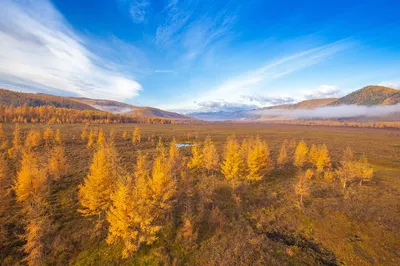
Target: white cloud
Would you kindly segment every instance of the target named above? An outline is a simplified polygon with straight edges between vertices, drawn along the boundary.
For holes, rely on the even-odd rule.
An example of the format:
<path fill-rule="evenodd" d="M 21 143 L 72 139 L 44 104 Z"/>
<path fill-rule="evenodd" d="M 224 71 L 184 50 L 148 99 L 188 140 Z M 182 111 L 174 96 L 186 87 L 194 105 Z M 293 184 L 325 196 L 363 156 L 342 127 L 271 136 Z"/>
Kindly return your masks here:
<path fill-rule="evenodd" d="M 321 85 L 320 87 L 312 91 L 310 91 L 304 92 L 304 97 L 307 99 L 312 99 L 327 98 L 331 98 L 338 97 L 339 96 L 341 92 L 336 86 L 326 85 Z"/>
<path fill-rule="evenodd" d="M 148 12 L 148 9 L 150 5 L 150 2 L 147 0 L 133 0 L 131 1 L 127 1 L 131 3 L 129 3 L 129 12 L 133 21 L 139 24 L 145 22 L 146 17 Z"/>
<path fill-rule="evenodd" d="M 0 86 L 14 88 L 21 88 L 21 90 L 33 89 L 42 92 L 61 93 L 86 97 L 105 98 L 119 100 L 127 100 L 137 96 L 142 88 L 140 84 L 128 75 L 122 73 L 119 67 L 109 67 L 115 63 L 107 61 L 89 50 L 89 45 L 84 38 L 78 35 L 49 1 L 45 0 L 37 0 L 19 1 L 3 0 L 0 12 L 0 48 L 1 52 L 0 61 Z"/>
<path fill-rule="evenodd" d="M 388 87 L 398 89 L 400 90 L 400 81 L 384 81 L 386 82 L 381 82 L 379 85 Z"/>

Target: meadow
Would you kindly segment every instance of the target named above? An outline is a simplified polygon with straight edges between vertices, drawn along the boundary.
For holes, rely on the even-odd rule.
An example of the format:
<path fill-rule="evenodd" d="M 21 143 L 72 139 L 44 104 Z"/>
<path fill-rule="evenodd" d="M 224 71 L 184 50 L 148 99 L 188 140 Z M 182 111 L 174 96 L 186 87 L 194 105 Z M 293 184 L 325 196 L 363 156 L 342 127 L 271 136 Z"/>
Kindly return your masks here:
<path fill-rule="evenodd" d="M 55 131 L 60 131 L 69 167 L 68 174 L 51 183 L 48 214 L 51 221 L 44 240 L 43 264 L 48 265 L 340 265 L 400 265 L 400 131 L 396 129 L 383 129 L 267 124 L 210 123 L 199 125 L 123 124 L 107 125 L 58 124 L 49 126 Z M 101 128 L 107 137 L 112 135 L 122 169 L 133 173 L 138 151 L 149 154 L 149 158 L 154 158 L 158 141 L 162 140 L 166 149 L 173 138 L 179 143 L 203 143 L 207 136 L 211 137 L 221 158 L 228 137 L 234 135 L 239 142 L 245 138 L 258 136 L 267 142 L 274 168 L 259 181 L 240 183 L 234 190 L 218 169 L 211 173 L 194 169 L 187 169 L 181 176 L 171 211 L 162 222 L 162 228 L 153 244 L 144 244 L 133 256 L 121 257 L 122 243 L 109 244 L 105 242 L 106 229 L 99 229 L 94 225 L 96 218 L 84 217 L 78 211 L 81 207 L 78 199 L 79 187 L 89 172 L 95 148 L 87 146 L 87 139 L 81 139 L 82 130 L 97 131 Z M 301 207 L 295 189 L 298 169 L 292 164 L 293 151 L 288 151 L 290 161 L 282 167 L 275 165 L 284 139 L 297 143 L 303 139 L 307 144 L 326 144 L 333 168 L 338 168 L 344 149 L 349 146 L 357 158 L 364 154 L 374 170 L 373 178 L 361 186 L 352 181 L 344 191 L 339 179 L 326 180 L 317 176 L 310 181 L 311 188 Z M 17 236 L 24 232 L 24 219 L 17 204 L 12 203 L 5 212 L 7 233 L 1 246 L 0 265 L 18 265 L 25 255 L 21 248 L 25 242 Z M 44 131 L 46 125 L 20 124 L 22 139 L 30 129 Z M 179 148 L 184 163 L 188 161 L 192 153 L 192 147 Z M 11 141 L 14 124 L 4 124 L 3 128 L 7 139 Z M 140 128 L 141 142 L 132 143 L 132 132 L 136 126 Z M 12 173 L 16 173 L 20 165 L 15 162 L 8 162 Z M 45 153 L 45 145 L 41 144 L 35 148 L 38 154 Z M 122 137 L 126 131 L 131 137 Z"/>

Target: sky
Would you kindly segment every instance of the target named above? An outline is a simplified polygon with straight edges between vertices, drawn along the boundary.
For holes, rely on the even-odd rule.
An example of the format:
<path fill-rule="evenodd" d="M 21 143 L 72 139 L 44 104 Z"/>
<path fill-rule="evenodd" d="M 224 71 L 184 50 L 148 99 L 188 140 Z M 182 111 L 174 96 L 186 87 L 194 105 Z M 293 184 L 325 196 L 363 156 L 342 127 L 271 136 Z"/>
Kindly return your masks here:
<path fill-rule="evenodd" d="M 370 84 L 377 84 L 400 89 L 400 2 L 379 0 L 326 1 L 210 0 L 0 0 L 0 87 L 17 91 L 47 93 L 52 94 L 116 100 L 135 105 L 151 106 L 183 113 L 217 111 L 236 111 L 287 103 L 292 103 L 311 98 L 339 97 Z"/>

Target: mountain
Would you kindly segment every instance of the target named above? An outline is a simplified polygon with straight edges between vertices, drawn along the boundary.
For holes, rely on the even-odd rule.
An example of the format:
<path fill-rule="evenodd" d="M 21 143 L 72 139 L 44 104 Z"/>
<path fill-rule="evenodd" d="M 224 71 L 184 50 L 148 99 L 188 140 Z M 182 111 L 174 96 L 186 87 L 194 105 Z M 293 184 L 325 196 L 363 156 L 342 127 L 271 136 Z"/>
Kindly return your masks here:
<path fill-rule="evenodd" d="M 100 110 L 113 113 L 117 113 L 141 117 L 155 117 L 173 119 L 190 119 L 190 117 L 178 113 L 166 111 L 159 109 L 151 107 L 146 107 L 134 106 L 129 104 L 123 103 L 117 101 L 98 99 L 94 99 L 75 97 L 68 97 L 72 100 L 84 104 L 88 105 L 98 110 Z"/>
<path fill-rule="evenodd" d="M 374 105 L 384 105 L 395 104 L 400 103 L 400 91 L 395 89 L 382 86 L 378 86 L 370 85 L 358 90 L 351 93 L 329 104 L 329 105 L 333 106 L 344 105 L 365 105 L 369 106 Z"/>
<path fill-rule="evenodd" d="M 269 107 L 260 108 L 260 110 L 271 109 L 312 109 L 320 107 L 326 106 L 338 100 L 338 98 L 325 98 L 323 99 L 315 99 L 305 100 L 295 104 L 288 104 L 280 105 Z"/>
<path fill-rule="evenodd" d="M 190 117 L 180 114 L 151 107 L 142 107 L 134 106 L 116 101 L 109 100 L 93 99 L 78 97 L 69 97 L 57 96 L 40 93 L 29 93 L 17 92 L 4 89 L 0 89 L 0 105 L 9 105 L 20 106 L 26 103 L 30 106 L 52 106 L 60 108 L 65 108 L 83 110 L 97 110 L 114 113 L 122 114 L 147 118 L 154 117 L 172 119 L 190 119 Z"/>
<path fill-rule="evenodd" d="M 20 106 L 26 103 L 30 106 L 52 106 L 60 108 L 66 108 L 82 110 L 97 110 L 89 105 L 75 101 L 71 100 L 66 97 L 57 96 L 46 94 L 25 93 L 12 91 L 3 89 L 0 89 L 0 105 L 9 105 Z"/>

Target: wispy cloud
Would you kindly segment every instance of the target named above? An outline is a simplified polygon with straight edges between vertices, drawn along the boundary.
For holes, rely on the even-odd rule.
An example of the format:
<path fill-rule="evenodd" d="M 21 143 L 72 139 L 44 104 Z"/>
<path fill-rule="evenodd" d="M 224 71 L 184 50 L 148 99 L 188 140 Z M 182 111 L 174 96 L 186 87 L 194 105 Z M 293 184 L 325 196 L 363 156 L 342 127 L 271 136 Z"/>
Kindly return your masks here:
<path fill-rule="evenodd" d="M 165 23 L 158 27 L 156 34 L 155 42 L 164 48 L 171 45 L 177 41 L 178 39 L 177 35 L 182 31 L 185 26 L 189 21 L 191 17 L 194 13 L 199 0 L 190 0 L 186 1 L 174 0 L 170 0 L 164 11 L 166 18 Z"/>
<path fill-rule="evenodd" d="M 171 69 L 158 69 L 154 70 L 154 73 L 175 73 L 175 71 Z"/>
<path fill-rule="evenodd" d="M 308 99 L 329 98 L 337 97 L 340 95 L 341 91 L 336 86 L 326 85 L 321 85 L 320 87 L 314 90 L 305 92 L 304 95 L 305 98 Z"/>
<path fill-rule="evenodd" d="M 150 5 L 150 1 L 148 0 L 118 0 L 118 4 L 122 7 L 120 8 L 126 9 L 128 10 L 133 22 L 139 24 L 145 22 L 146 18 L 148 14 Z"/>
<path fill-rule="evenodd" d="M 216 101 L 198 102 L 198 106 L 202 107 L 202 111 L 205 112 L 218 112 L 216 111 L 233 112 L 247 110 L 253 109 L 257 107 L 258 106 L 253 104 L 249 104 L 237 103 L 227 102 L 223 100 L 220 100 Z"/>
<path fill-rule="evenodd" d="M 157 28 L 155 42 L 163 48 L 169 48 L 173 46 L 184 50 L 183 58 L 189 60 L 193 60 L 206 51 L 210 49 L 219 41 L 229 34 L 237 18 L 236 13 L 231 11 L 229 5 L 218 6 L 214 5 L 214 1 L 207 2 L 208 7 L 206 12 L 202 12 L 200 6 L 201 1 L 195 0 L 190 0 L 186 1 L 180 0 L 171 0 L 164 10 L 166 19 L 164 23 Z"/>
<path fill-rule="evenodd" d="M 344 40 L 321 46 L 304 51 L 267 63 L 261 67 L 243 74 L 241 74 L 223 83 L 214 90 L 208 92 L 204 97 L 221 98 L 229 96 L 238 99 L 243 95 L 248 95 L 261 94 L 265 88 L 265 84 L 270 81 L 281 78 L 295 72 L 317 64 L 328 57 L 346 49 L 351 45 L 351 42 Z"/>
<path fill-rule="evenodd" d="M 291 104 L 297 101 L 296 100 L 296 99 L 292 97 L 285 97 L 281 96 L 277 97 L 264 96 L 256 95 L 246 95 L 248 96 L 243 96 L 244 99 L 248 100 L 257 104 L 257 106 L 263 105 L 272 105 Z"/>
<path fill-rule="evenodd" d="M 212 102 L 218 99 L 223 99 L 227 102 L 248 105 L 256 105 L 260 107 L 267 105 L 272 105 L 286 103 L 291 103 L 297 100 L 304 99 L 304 95 L 300 93 L 296 96 L 294 95 L 290 97 L 285 95 L 276 96 L 271 94 L 271 91 L 268 91 L 268 83 L 274 80 L 280 79 L 287 76 L 292 73 L 296 72 L 315 65 L 338 53 L 347 49 L 353 45 L 352 41 L 348 40 L 342 40 L 325 45 L 316 47 L 283 57 L 274 61 L 267 62 L 260 67 L 235 76 L 223 82 L 219 85 L 197 96 L 197 102 L 190 101 L 182 102 L 175 109 L 189 110 L 190 109 L 201 109 L 198 103 L 207 102 Z M 322 87 L 319 92 L 327 94 L 335 92 Z"/>
<path fill-rule="evenodd" d="M 379 85 L 388 87 L 398 89 L 400 90 L 400 81 L 384 81 L 386 82 L 381 82 Z"/>
<path fill-rule="evenodd" d="M 138 95 L 142 87 L 135 79 L 122 71 L 115 62 L 111 62 L 90 51 L 88 41 L 77 34 L 50 2 L 46 0 L 26 1 L 19 1 L 3 0 L 0 12 L 0 48 L 1 52 L 0 61 L 0 85 L 23 89 L 32 88 L 36 91 L 55 93 L 59 92 L 87 97 L 108 98 L 119 100 L 127 100 Z"/>

